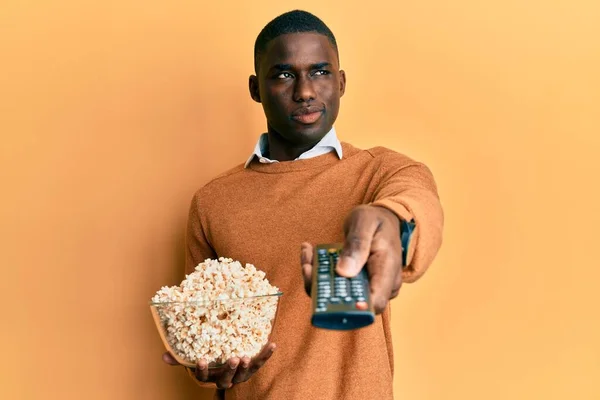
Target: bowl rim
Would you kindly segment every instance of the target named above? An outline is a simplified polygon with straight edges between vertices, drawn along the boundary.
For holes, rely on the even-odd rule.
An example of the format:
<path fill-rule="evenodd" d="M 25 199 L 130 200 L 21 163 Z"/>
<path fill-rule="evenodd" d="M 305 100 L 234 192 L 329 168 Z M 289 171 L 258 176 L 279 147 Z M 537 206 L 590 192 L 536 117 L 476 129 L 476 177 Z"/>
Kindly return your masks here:
<path fill-rule="evenodd" d="M 177 305 L 177 304 L 188 305 L 201 305 L 213 303 L 217 302 L 221 303 L 226 302 L 237 302 L 256 299 L 277 296 L 275 297 L 280 297 L 284 294 L 280 290 L 279 292 L 270 294 L 250 296 L 249 297 L 229 298 L 195 301 L 173 301 L 157 302 L 149 301 L 149 305 L 152 306 Z"/>

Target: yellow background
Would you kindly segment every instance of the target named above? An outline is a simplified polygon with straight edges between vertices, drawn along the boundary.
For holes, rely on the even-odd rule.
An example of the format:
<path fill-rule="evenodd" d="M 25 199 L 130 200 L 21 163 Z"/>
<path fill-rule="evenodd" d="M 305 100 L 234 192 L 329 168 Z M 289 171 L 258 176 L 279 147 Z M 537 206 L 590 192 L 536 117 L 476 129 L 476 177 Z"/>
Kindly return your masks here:
<path fill-rule="evenodd" d="M 427 163 L 435 173 L 446 214 L 445 240 L 438 259 L 420 282 L 403 288 L 394 304 L 395 398 L 416 400 L 483 399 L 600 399 L 600 270 L 598 261 L 600 122 L 600 4 L 595 0 L 388 1 L 372 2 L 323 1 L 305 6 L 325 20 L 336 34 L 348 84 L 337 126 L 339 137 L 361 147 L 388 146 Z M 0 399 L 198 399 L 198 390 L 182 371 L 161 363 L 162 348 L 146 303 L 160 286 L 181 280 L 184 224 L 192 193 L 214 175 L 246 159 L 265 124 L 261 109 L 246 93 L 254 39 L 266 22 L 290 8 L 284 2 L 112 1 L 96 2 L 4 0 L 0 6 L 0 156 L 1 322 Z"/>

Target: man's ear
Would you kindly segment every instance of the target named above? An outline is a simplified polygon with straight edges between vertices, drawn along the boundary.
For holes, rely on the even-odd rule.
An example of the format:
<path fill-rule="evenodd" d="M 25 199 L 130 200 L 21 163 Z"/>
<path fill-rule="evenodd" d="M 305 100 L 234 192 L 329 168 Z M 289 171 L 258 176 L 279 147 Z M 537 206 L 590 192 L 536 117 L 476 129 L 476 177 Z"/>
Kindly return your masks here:
<path fill-rule="evenodd" d="M 346 76 L 345 71 L 341 70 L 340 71 L 340 97 L 342 97 L 344 95 L 346 86 Z"/>
<path fill-rule="evenodd" d="M 262 103 L 261 102 L 258 83 L 258 79 L 256 75 L 251 75 L 249 78 L 249 88 L 250 94 L 252 99 L 258 103 Z"/>

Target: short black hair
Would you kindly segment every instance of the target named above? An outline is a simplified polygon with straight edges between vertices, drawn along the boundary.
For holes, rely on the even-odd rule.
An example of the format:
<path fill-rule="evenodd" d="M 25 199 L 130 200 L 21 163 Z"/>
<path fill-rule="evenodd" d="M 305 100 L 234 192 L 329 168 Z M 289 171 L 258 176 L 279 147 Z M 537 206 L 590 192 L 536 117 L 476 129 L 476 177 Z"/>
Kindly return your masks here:
<path fill-rule="evenodd" d="M 262 30 L 259 34 L 255 42 L 254 51 L 254 62 L 255 72 L 258 73 L 258 68 L 260 55 L 265 51 L 269 42 L 282 35 L 290 33 L 298 33 L 313 32 L 321 34 L 327 37 L 333 46 L 339 61 L 339 53 L 335 37 L 332 32 L 324 22 L 314 15 L 306 11 L 300 10 L 293 10 L 280 15 L 269 22 Z"/>

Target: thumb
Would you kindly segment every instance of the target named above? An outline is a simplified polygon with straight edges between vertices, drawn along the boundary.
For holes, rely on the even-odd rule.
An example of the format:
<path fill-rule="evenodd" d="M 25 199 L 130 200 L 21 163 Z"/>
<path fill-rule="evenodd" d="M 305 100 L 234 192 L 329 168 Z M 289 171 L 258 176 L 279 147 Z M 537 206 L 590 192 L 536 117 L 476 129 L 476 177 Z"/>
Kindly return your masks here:
<path fill-rule="evenodd" d="M 311 244 L 304 242 L 301 246 L 301 262 L 304 284 L 306 292 L 309 296 L 311 295 L 312 277 L 313 248 Z"/>
<path fill-rule="evenodd" d="M 359 238 L 359 240 L 347 240 L 343 247 L 339 261 L 336 267 L 336 272 L 340 275 L 349 278 L 358 275 L 363 268 L 367 261 L 370 253 L 371 240 L 368 236 Z"/>
<path fill-rule="evenodd" d="M 163 354 L 162 359 L 164 362 L 172 366 L 176 366 L 181 364 L 168 352 L 167 352 Z"/>
<path fill-rule="evenodd" d="M 370 252 L 372 240 L 379 226 L 379 221 L 376 216 L 367 208 L 361 207 L 357 207 L 350 214 L 346 220 L 344 228 L 345 232 L 345 240 L 339 261 L 335 269 L 339 275 L 349 278 L 356 276 L 362 269 L 367 262 Z"/>

